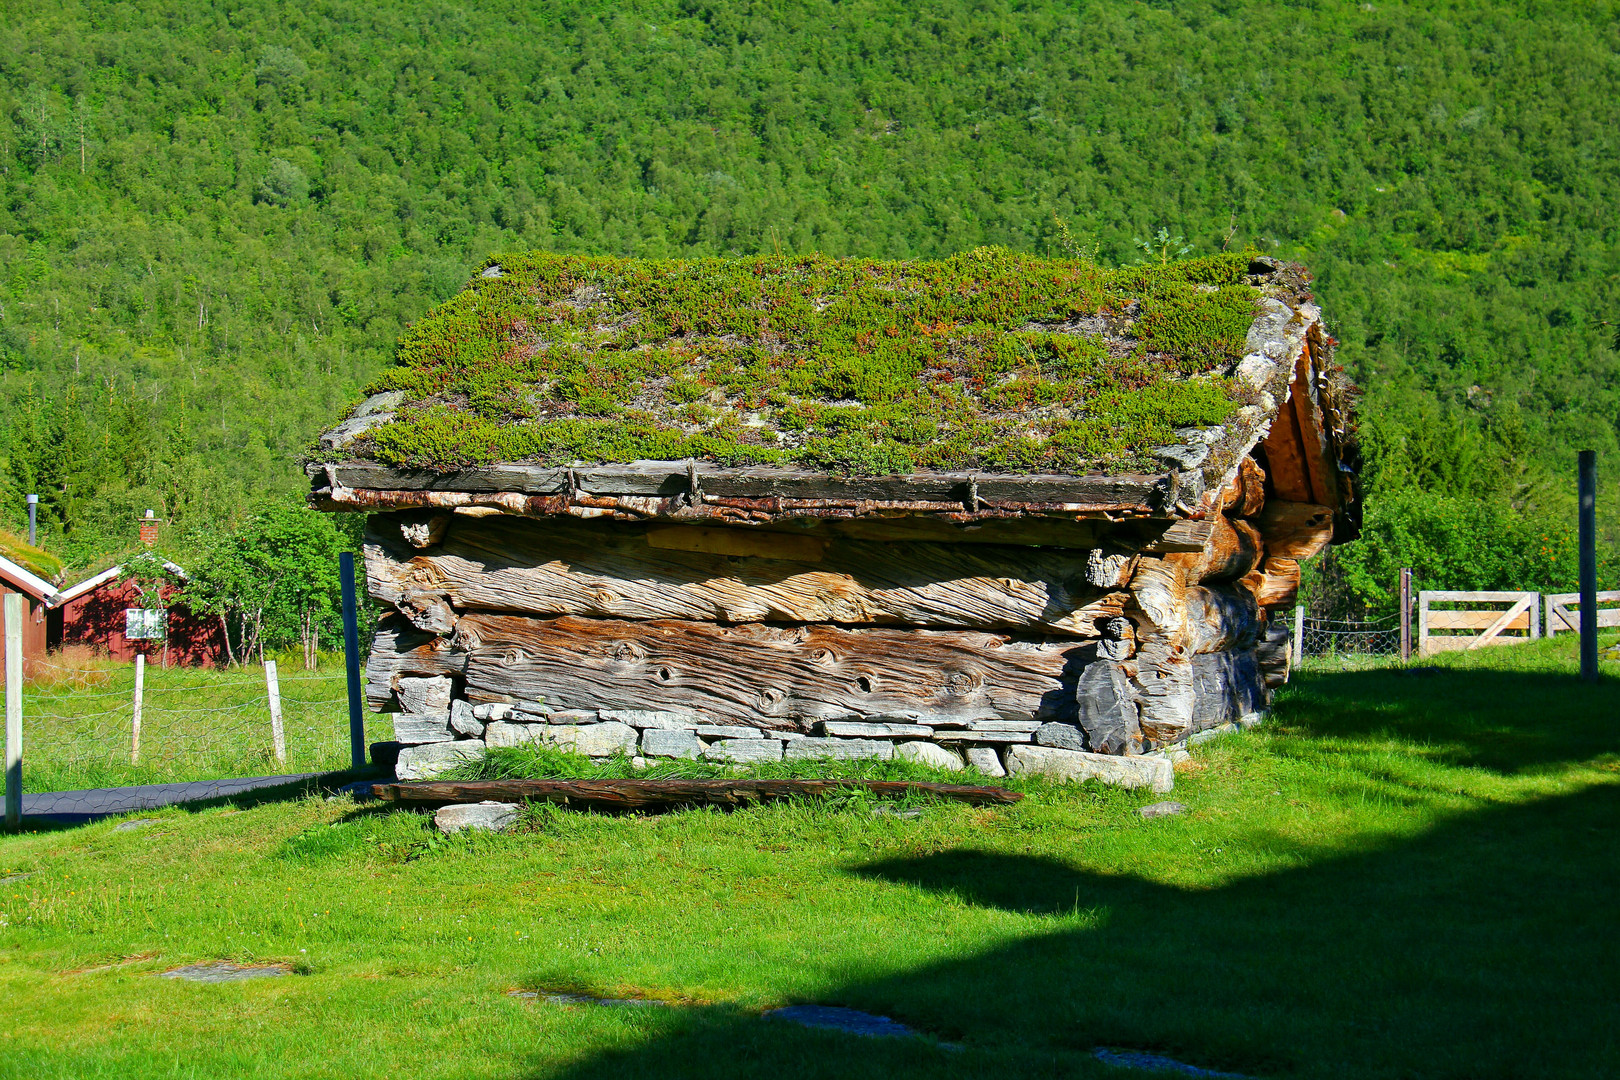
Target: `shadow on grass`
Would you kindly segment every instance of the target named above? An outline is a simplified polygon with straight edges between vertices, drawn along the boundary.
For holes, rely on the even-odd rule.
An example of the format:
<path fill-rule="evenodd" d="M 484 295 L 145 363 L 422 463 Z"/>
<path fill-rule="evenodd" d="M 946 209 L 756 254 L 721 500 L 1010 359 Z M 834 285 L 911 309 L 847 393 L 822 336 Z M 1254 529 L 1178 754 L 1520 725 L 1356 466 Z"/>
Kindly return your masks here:
<path fill-rule="evenodd" d="M 964 848 L 854 864 L 851 875 L 912 893 L 922 923 L 937 918 L 942 902 L 1039 918 L 1038 931 L 995 948 L 840 983 L 818 999 L 891 1017 L 963 1048 L 957 1053 L 925 1040 L 878 1040 L 803 1030 L 728 1009 L 669 1009 L 643 1021 L 637 1046 L 607 1051 L 551 1075 L 581 1080 L 635 1077 L 1130 1076 L 1091 1058 L 1095 1046 L 1132 1047 L 1255 1077 L 1540 1078 L 1620 1075 L 1620 1043 L 1611 1012 L 1620 994 L 1620 936 L 1613 927 L 1619 886 L 1620 786 L 1603 785 L 1451 818 L 1413 839 L 1316 858 L 1311 865 L 1203 889 L 1097 872 L 1055 858 Z M 1289 739 L 1343 738 L 1353 743 L 1384 733 L 1432 741 L 1454 762 L 1507 773 L 1610 753 L 1620 744 L 1620 686 L 1477 670 L 1421 676 L 1378 672 L 1313 676 L 1292 688 L 1280 722 Z M 1164 844 L 1189 843 L 1198 824 L 1174 819 L 1140 827 L 1163 829 Z M 936 953 L 951 954 L 943 928 Z"/>
<path fill-rule="evenodd" d="M 1310 736 L 1361 738 L 1384 734 L 1433 746 L 1442 761 L 1508 774 L 1620 751 L 1620 724 L 1608 719 L 1620 715 L 1620 678 L 1609 676 L 1588 685 L 1572 674 L 1519 672 L 1478 668 L 1418 666 L 1354 672 L 1306 674 L 1278 692 L 1274 713 L 1276 725 L 1285 731 Z"/>

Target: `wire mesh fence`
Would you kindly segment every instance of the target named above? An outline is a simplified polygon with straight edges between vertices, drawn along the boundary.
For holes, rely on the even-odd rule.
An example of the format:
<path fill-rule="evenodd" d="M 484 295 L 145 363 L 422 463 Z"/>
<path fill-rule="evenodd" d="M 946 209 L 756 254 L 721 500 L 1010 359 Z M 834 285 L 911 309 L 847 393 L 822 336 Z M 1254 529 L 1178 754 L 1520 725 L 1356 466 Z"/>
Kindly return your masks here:
<path fill-rule="evenodd" d="M 107 662 L 76 664 L 34 658 L 23 686 L 23 786 L 25 794 L 305 773 L 347 768 L 350 758 L 346 678 L 340 666 L 324 671 L 278 673 L 279 739 L 265 672 L 255 668 L 229 670 L 147 667 L 138 682 L 135 665 Z M 391 738 L 386 716 L 368 720 L 368 736 L 374 740 Z M 34 800 L 36 812 L 53 812 Z"/>
<path fill-rule="evenodd" d="M 1401 659 L 1401 630 L 1398 616 L 1393 615 L 1373 620 L 1353 620 L 1322 618 L 1305 614 L 1301 623 L 1296 623 L 1297 612 L 1289 612 L 1280 617 L 1290 637 L 1299 646 L 1295 664 L 1312 660 L 1338 660 L 1364 663 Z"/>

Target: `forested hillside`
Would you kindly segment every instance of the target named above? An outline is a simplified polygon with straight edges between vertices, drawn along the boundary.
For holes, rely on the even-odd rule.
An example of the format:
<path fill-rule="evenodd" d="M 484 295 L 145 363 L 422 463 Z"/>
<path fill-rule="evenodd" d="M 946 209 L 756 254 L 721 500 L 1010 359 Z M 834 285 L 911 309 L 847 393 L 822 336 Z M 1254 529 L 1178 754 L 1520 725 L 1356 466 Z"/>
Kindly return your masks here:
<path fill-rule="evenodd" d="M 38 1 L 0 17 L 0 403 L 4 413 L 4 520 L 16 522 L 24 490 L 41 492 L 53 548 L 81 563 L 128 539 L 127 517 L 149 505 L 184 528 L 228 519 L 261 497 L 297 490 L 299 451 L 386 364 L 401 328 L 457 289 L 486 252 L 515 247 L 646 256 L 805 251 L 899 257 L 942 255 L 982 245 L 1061 253 L 1059 221 L 1103 262 L 1132 262 L 1161 227 L 1198 254 L 1247 245 L 1307 262 L 1358 384 L 1373 487 L 1369 543 L 1337 573 L 1375 607 L 1388 562 L 1434 557 L 1428 583 L 1561 580 L 1574 449 L 1596 446 L 1612 477 L 1620 466 L 1620 223 L 1620 8 L 1611 3 L 1529 4 L 1002 2 L 586 3 L 211 0 Z M 1493 544 L 1489 573 L 1465 557 L 1481 536 Z"/>

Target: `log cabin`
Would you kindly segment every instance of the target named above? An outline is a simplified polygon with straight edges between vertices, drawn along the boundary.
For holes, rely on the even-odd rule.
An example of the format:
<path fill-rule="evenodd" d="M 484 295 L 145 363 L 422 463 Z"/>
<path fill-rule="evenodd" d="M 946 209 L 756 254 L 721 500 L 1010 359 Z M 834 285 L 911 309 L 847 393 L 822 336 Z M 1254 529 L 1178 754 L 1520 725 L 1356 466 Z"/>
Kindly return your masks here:
<path fill-rule="evenodd" d="M 394 365 L 308 453 L 311 506 L 369 515 L 363 547 L 368 588 L 389 612 L 376 626 L 364 691 L 371 709 L 394 713 L 402 779 L 426 778 L 495 747 L 537 740 L 585 752 L 737 760 L 895 755 L 951 768 L 1046 770 L 1055 757 L 1137 759 L 1261 713 L 1289 669 L 1288 640 L 1270 614 L 1294 604 L 1302 560 L 1357 534 L 1359 509 L 1351 398 L 1303 268 L 1247 253 L 1122 268 L 981 249 L 945 260 L 892 262 L 816 257 L 660 261 L 518 253 L 491 258 L 463 291 L 407 330 Z"/>

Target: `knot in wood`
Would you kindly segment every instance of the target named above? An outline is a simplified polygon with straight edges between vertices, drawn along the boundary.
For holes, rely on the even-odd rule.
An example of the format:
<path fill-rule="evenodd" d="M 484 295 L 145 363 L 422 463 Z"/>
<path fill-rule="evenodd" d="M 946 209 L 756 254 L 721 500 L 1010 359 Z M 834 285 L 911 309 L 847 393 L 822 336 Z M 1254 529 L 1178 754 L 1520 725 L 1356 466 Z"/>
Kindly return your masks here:
<path fill-rule="evenodd" d="M 943 672 L 944 676 L 941 686 L 942 692 L 949 696 L 958 697 L 968 696 L 976 691 L 981 684 L 981 680 L 972 673 L 960 670 L 952 670 Z"/>
<path fill-rule="evenodd" d="M 625 640 L 614 642 L 608 653 L 614 660 L 627 663 L 641 661 L 646 655 L 646 650 L 637 643 Z"/>

